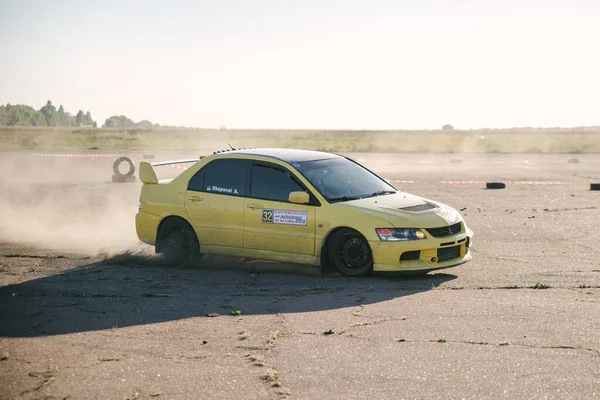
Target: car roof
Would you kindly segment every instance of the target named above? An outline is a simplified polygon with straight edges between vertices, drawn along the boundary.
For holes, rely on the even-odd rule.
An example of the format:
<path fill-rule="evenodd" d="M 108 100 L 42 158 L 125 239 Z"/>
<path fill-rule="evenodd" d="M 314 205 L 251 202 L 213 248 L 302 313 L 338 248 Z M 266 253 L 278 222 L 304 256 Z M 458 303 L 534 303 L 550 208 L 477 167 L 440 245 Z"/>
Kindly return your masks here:
<path fill-rule="evenodd" d="M 217 153 L 220 154 L 238 154 L 267 157 L 277 159 L 289 163 L 301 162 L 319 160 L 337 158 L 342 158 L 342 156 L 333 153 L 318 151 L 299 149 L 277 148 L 258 148 L 254 149 L 229 150 Z"/>

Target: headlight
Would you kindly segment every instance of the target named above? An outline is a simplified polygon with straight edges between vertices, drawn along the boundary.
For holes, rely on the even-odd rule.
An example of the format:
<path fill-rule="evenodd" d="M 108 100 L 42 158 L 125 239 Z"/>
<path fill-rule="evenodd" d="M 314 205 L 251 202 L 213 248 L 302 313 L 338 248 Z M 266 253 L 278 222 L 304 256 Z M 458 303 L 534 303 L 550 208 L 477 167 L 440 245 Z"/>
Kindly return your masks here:
<path fill-rule="evenodd" d="M 453 224 L 457 222 L 461 219 L 460 215 L 455 209 L 445 206 L 441 207 L 438 211 L 438 215 L 439 215 L 446 220 L 449 224 Z"/>
<path fill-rule="evenodd" d="M 424 232 L 419 229 L 413 228 L 377 228 L 376 231 L 381 241 L 398 241 L 417 240 L 426 239 Z"/>

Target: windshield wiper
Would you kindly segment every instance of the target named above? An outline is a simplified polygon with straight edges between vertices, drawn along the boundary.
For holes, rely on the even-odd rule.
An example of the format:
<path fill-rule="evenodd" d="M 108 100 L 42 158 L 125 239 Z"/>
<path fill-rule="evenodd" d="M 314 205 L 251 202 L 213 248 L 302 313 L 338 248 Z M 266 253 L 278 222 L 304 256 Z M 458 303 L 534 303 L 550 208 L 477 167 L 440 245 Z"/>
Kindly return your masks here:
<path fill-rule="evenodd" d="M 362 198 L 364 197 L 354 196 L 344 196 L 340 197 L 330 198 L 327 200 L 330 202 L 340 202 L 344 201 L 357 200 Z"/>
<path fill-rule="evenodd" d="M 366 198 L 367 197 L 374 197 L 389 194 L 393 194 L 397 193 L 396 191 L 386 190 L 382 190 L 373 193 L 367 196 L 363 196 Z"/>

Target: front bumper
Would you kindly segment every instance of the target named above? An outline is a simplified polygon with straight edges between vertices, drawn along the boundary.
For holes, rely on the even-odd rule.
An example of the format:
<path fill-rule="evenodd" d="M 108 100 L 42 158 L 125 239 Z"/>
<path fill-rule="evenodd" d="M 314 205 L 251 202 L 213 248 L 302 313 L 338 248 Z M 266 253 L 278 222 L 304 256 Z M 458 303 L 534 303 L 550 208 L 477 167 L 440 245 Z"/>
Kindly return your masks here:
<path fill-rule="evenodd" d="M 385 242 L 381 241 L 369 242 L 373 257 L 373 270 L 382 272 L 411 271 L 425 271 L 437 269 L 453 267 L 467 262 L 472 259 L 470 248 L 472 243 L 472 231 L 463 232 L 449 237 L 437 239 L 430 239 L 401 242 Z M 418 253 L 418 259 L 401 260 L 402 254 L 407 252 Z M 455 255 L 451 258 L 437 256 L 448 253 L 450 251 Z"/>

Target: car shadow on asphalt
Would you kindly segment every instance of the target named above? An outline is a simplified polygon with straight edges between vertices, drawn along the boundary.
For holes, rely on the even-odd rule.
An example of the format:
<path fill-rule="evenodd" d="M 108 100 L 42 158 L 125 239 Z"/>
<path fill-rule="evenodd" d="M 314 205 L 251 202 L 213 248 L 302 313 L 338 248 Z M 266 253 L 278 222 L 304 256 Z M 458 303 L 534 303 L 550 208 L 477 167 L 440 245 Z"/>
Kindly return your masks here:
<path fill-rule="evenodd" d="M 35 337 L 91 331 L 164 322 L 196 317 L 209 318 L 218 315 L 258 315 L 307 312 L 348 308 L 391 300 L 430 290 L 445 282 L 455 279 L 455 275 L 439 273 L 416 277 L 396 276 L 377 276 L 350 278 L 329 274 L 308 273 L 303 267 L 270 263 L 249 263 L 243 260 L 205 257 L 195 266 L 168 266 L 161 257 L 138 257 L 133 256 L 84 265 L 61 273 L 0 288 L 0 337 Z"/>

